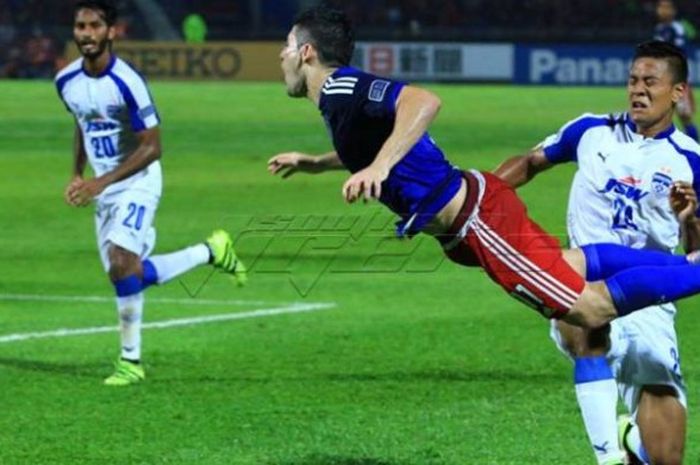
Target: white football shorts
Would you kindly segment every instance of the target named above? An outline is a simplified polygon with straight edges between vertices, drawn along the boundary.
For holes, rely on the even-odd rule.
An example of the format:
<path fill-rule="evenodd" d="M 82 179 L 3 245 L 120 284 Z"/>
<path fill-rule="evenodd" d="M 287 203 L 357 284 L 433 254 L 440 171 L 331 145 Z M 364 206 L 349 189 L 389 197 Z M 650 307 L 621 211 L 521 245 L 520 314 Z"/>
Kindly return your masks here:
<path fill-rule="evenodd" d="M 612 321 L 610 333 L 610 347 L 607 357 L 618 385 L 618 390 L 629 412 L 635 417 L 642 387 L 646 385 L 663 385 L 672 387 L 676 391 L 679 402 L 687 409 L 687 395 L 681 372 L 679 352 L 674 324 L 675 309 L 672 304 L 665 304 L 660 306 L 650 307 Z M 571 358 L 562 343 L 560 334 L 553 320 L 550 331 L 550 335 L 561 352 Z"/>
<path fill-rule="evenodd" d="M 159 202 L 159 197 L 150 192 L 139 190 L 126 190 L 100 198 L 96 203 L 95 222 L 98 248 L 104 269 L 108 271 L 110 266 L 108 254 L 110 245 L 115 244 L 138 255 L 142 258 L 149 256 L 155 246 L 156 232 L 153 223 L 155 215 Z"/>

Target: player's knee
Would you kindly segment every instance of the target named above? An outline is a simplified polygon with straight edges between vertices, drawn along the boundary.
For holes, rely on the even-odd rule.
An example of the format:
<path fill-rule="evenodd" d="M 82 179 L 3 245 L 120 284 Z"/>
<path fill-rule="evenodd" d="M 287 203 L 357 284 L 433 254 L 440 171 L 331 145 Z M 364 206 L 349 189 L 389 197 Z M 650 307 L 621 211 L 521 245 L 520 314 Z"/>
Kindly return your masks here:
<path fill-rule="evenodd" d="M 112 281 L 118 281 L 130 276 L 133 272 L 130 273 L 131 268 L 125 261 L 117 260 L 110 263 L 109 276 Z"/>
<path fill-rule="evenodd" d="M 588 306 L 583 308 L 572 308 L 564 318 L 567 323 L 586 329 L 593 329 L 604 325 L 608 321 L 600 316 Z"/>
<path fill-rule="evenodd" d="M 110 249 L 109 255 L 110 263 L 109 276 L 112 281 L 118 281 L 134 274 L 139 274 L 140 268 L 140 260 L 138 256 L 120 247 L 115 246 Z"/>
<path fill-rule="evenodd" d="M 611 321 L 616 314 L 614 308 L 603 305 L 596 305 L 588 303 L 580 306 L 578 302 L 565 317 L 566 322 L 588 330 L 594 330 L 602 327 Z"/>
<path fill-rule="evenodd" d="M 583 328 L 594 329 L 602 327 L 616 317 L 617 313 L 607 288 L 603 282 L 597 282 L 593 283 L 587 283 L 583 291 L 579 296 L 574 305 L 565 318 L 566 322 Z"/>
<path fill-rule="evenodd" d="M 563 348 L 570 354 L 575 357 L 580 356 L 585 349 L 586 340 L 585 333 L 587 330 L 579 326 L 575 326 L 559 320 L 556 325 L 560 335 L 560 341 Z"/>
<path fill-rule="evenodd" d="M 606 325 L 600 328 L 594 329 L 588 329 L 568 324 L 560 320 L 557 325 L 561 338 L 560 340 L 563 347 L 566 351 L 574 357 L 584 357 L 602 355 L 607 351 L 609 345 L 608 338 L 610 326 Z"/>

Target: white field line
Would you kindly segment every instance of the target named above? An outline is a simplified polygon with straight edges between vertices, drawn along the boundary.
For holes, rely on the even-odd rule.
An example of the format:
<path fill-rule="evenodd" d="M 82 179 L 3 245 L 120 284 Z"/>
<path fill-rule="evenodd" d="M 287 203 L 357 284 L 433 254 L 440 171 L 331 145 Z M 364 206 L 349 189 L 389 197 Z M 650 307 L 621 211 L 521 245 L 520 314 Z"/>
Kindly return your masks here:
<path fill-rule="evenodd" d="M 182 326 L 189 326 L 213 322 L 257 318 L 286 314 L 303 313 L 329 309 L 336 306 L 332 303 L 299 303 L 289 305 L 244 312 L 221 314 L 198 317 L 184 318 L 145 323 L 141 325 L 143 329 L 159 329 Z M 68 329 L 67 328 L 41 332 L 19 333 L 0 336 L 0 344 L 8 343 L 32 339 L 67 337 L 71 336 L 112 332 L 120 331 L 118 326 L 93 327 Z"/>
<path fill-rule="evenodd" d="M 0 294 L 0 301 L 39 302 L 69 302 L 115 303 L 115 297 L 111 296 L 95 296 L 87 295 L 81 296 L 59 295 L 25 294 Z M 146 302 L 182 305 L 205 306 L 224 306 L 233 305 L 240 306 L 279 305 L 279 302 L 247 300 L 229 300 L 207 299 L 201 299 L 194 297 L 181 299 L 169 298 L 146 298 Z M 289 302 L 284 305 L 307 305 L 307 302 Z"/>

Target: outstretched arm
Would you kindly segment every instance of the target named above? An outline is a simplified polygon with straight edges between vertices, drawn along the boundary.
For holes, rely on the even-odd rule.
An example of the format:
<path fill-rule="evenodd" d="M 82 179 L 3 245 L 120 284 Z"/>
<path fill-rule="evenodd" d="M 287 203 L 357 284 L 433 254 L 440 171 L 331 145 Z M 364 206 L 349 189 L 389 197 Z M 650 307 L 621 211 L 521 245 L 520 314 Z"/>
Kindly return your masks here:
<path fill-rule="evenodd" d="M 385 142 L 370 166 L 357 172 L 347 180 L 342 189 L 343 195 L 347 202 L 351 203 L 359 199 L 363 194 L 366 200 L 379 198 L 381 194 L 381 183 L 387 178 L 390 171 L 409 151 L 425 133 L 441 108 L 441 101 L 437 96 L 426 90 L 406 85 L 401 91 L 396 102 L 396 115 L 393 130 Z"/>
<path fill-rule="evenodd" d="M 78 206 L 84 206 L 90 203 L 93 198 L 98 195 L 108 186 L 124 179 L 143 169 L 153 162 L 159 159 L 161 155 L 161 148 L 159 127 L 158 126 L 142 131 L 137 134 L 139 144 L 132 154 L 113 170 L 99 177 L 93 178 L 89 180 L 80 182 L 69 191 L 70 204 Z"/>
<path fill-rule="evenodd" d="M 318 156 L 314 156 L 298 152 L 289 152 L 276 155 L 268 161 L 268 171 L 274 175 L 281 174 L 282 178 L 286 178 L 297 172 L 303 172 L 315 174 L 330 170 L 345 169 L 337 153 L 334 151 Z"/>
<path fill-rule="evenodd" d="M 541 147 L 537 147 L 525 155 L 516 156 L 508 159 L 500 165 L 494 170 L 494 174 L 501 178 L 514 188 L 517 188 L 527 183 L 541 172 L 551 168 L 552 164 L 545 155 L 544 151 Z"/>

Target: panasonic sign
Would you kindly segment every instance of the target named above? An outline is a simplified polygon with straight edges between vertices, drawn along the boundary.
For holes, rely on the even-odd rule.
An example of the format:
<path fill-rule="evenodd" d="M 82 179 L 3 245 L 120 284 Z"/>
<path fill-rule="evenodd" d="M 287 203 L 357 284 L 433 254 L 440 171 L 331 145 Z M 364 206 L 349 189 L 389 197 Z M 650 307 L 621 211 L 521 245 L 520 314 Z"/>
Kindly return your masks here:
<path fill-rule="evenodd" d="M 517 45 L 515 56 L 515 82 L 522 84 L 592 85 L 620 85 L 626 83 L 634 49 L 634 45 L 624 46 L 533 46 Z M 690 72 L 691 82 L 698 82 L 700 70 L 696 64 L 700 62 L 700 51 L 693 51 L 690 55 Z"/>

